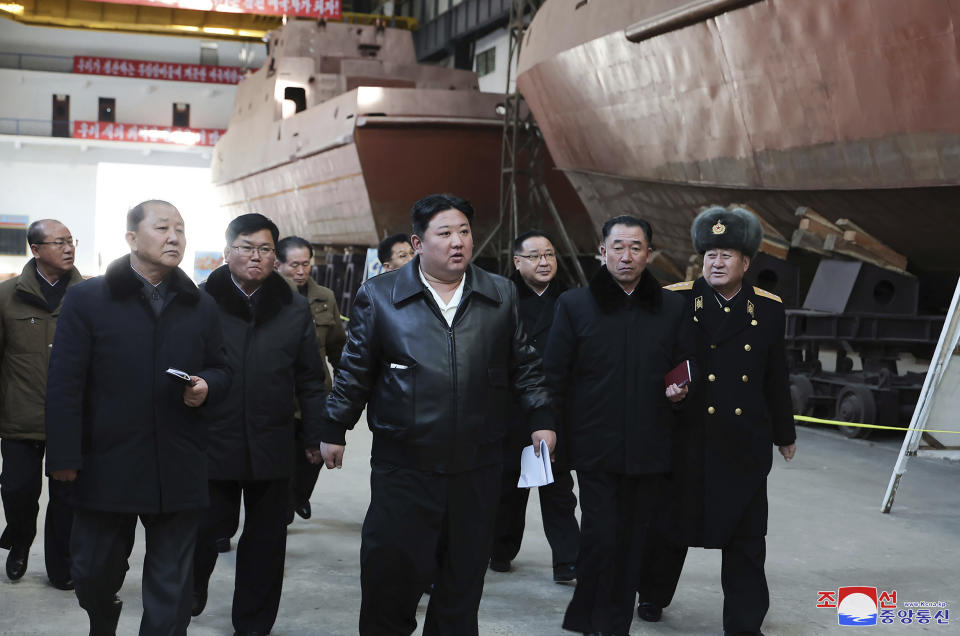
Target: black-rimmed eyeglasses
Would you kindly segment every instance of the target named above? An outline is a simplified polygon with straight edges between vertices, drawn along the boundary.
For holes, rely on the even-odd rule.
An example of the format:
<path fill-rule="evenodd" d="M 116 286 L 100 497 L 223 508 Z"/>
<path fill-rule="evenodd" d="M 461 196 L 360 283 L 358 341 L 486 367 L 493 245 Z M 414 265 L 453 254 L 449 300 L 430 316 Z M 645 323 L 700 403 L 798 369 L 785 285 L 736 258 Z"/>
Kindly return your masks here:
<path fill-rule="evenodd" d="M 525 255 L 523 254 L 518 254 L 517 256 L 526 260 L 531 263 L 539 262 L 539 260 L 544 259 L 548 261 L 552 261 L 556 260 L 556 254 L 552 252 L 544 252 L 546 253 L 530 254 Z"/>
<path fill-rule="evenodd" d="M 259 253 L 260 256 L 264 258 L 275 252 L 275 248 L 267 246 L 262 246 L 258 247 L 247 245 L 235 245 L 230 247 L 245 257 L 250 257 L 255 252 Z"/>

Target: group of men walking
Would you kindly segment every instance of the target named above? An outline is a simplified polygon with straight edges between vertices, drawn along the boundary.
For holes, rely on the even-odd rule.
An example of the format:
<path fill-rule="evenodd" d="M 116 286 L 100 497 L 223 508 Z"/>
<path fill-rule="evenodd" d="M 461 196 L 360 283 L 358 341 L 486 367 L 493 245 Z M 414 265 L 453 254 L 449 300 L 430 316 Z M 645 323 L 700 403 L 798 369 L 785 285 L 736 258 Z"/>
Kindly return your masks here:
<path fill-rule="evenodd" d="M 508 572 L 521 544 L 528 490 L 516 488 L 521 448 L 545 442 L 554 463 L 555 482 L 538 493 L 556 582 L 577 581 L 562 627 L 585 634 L 627 634 L 635 608 L 643 620 L 657 620 L 672 598 L 689 545 L 723 549 L 724 632 L 758 634 L 769 602 L 765 579 L 766 483 L 774 444 L 789 461 L 795 449 L 779 298 L 741 283 L 761 236 L 757 219 L 744 209 L 712 208 L 693 223 L 693 245 L 704 257 L 704 278 L 663 288 L 646 267 L 654 230 L 635 216 L 613 217 L 602 226 L 601 268 L 585 288 L 564 290 L 553 241 L 541 231 L 516 237 L 512 281 L 473 266 L 472 206 L 454 195 L 430 195 L 412 206 L 412 234 L 388 237 L 378 251 L 385 272 L 359 288 L 346 334 L 333 295 L 309 278 L 313 246 L 296 236 L 280 240 L 276 224 L 260 214 L 239 215 L 226 229 L 225 263 L 198 289 L 179 268 L 185 245 L 184 222 L 174 206 L 147 200 L 127 213 L 128 255 L 110 264 L 105 275 L 77 285 L 72 235 L 57 221 L 36 222 L 28 235 L 34 257 L 19 277 L 0 286 L 2 493 L 8 524 L 0 542 L 8 550 L 7 576 L 21 578 L 36 530 L 43 453 L 51 480 L 45 548 L 49 581 L 62 589 L 74 588 L 95 636 L 115 633 L 122 605 L 119 598 L 138 518 L 146 530 L 141 634 L 184 634 L 191 618 L 203 612 L 220 545 L 238 531 L 241 499 L 246 513 L 237 549 L 232 621 L 237 634 L 267 634 L 274 627 L 281 597 L 287 526 L 296 514 L 310 518 L 309 497 L 321 466 L 341 468 L 349 431 L 364 411 L 372 433 L 371 498 L 361 534 L 361 635 L 411 634 L 422 593 L 431 589 L 423 633 L 430 635 L 475 635 L 486 569 Z M 664 382 L 673 369 L 689 363 L 690 383 Z M 582 515 L 578 527 L 571 469 L 577 473 Z"/>

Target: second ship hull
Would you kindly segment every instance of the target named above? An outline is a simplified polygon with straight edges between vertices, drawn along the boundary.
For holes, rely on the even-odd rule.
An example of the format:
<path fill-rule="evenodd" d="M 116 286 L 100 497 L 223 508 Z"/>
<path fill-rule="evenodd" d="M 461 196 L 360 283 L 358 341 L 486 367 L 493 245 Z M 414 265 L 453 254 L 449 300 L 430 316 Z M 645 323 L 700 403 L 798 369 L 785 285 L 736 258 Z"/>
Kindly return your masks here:
<path fill-rule="evenodd" d="M 945 0 L 870 0 L 767 0 L 755 3 L 727 2 L 730 10 L 659 32 L 643 31 L 681 3 L 625 0 L 585 4 L 550 0 L 541 8 L 531 25 L 520 62 L 518 85 L 536 116 L 555 162 L 571 179 L 596 226 L 614 214 L 630 212 L 646 217 L 655 225 L 654 241 L 680 264 L 690 255 L 689 225 L 701 205 L 748 203 L 788 238 L 797 225 L 795 208 L 806 205 L 832 219 L 847 217 L 908 258 L 911 270 L 960 270 L 960 257 L 949 229 L 960 225 L 960 59 L 959 4 Z"/>

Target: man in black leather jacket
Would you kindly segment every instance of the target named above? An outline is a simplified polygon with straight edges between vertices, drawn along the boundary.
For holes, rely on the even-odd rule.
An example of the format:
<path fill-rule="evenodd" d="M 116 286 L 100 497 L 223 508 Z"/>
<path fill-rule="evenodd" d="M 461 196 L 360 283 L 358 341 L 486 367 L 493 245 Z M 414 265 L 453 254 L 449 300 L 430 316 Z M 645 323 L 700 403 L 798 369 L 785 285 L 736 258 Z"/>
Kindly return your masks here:
<path fill-rule="evenodd" d="M 451 195 L 431 195 L 414 204 L 412 244 L 418 256 L 402 267 L 367 281 L 358 292 L 351 318 L 348 337 L 333 390 L 326 401 L 320 439 L 321 452 L 328 468 L 341 467 L 346 430 L 352 428 L 368 404 L 367 421 L 373 433 L 370 504 L 362 530 L 360 635 L 411 634 L 416 627 L 416 606 L 428 582 L 436 583 L 425 618 L 424 634 L 477 635 L 477 615 L 493 533 L 500 482 L 503 440 L 509 428 L 512 393 L 525 410 L 533 444 L 545 439 L 552 453 L 556 437 L 539 355 L 528 343 L 519 318 L 516 287 L 507 279 L 486 272 L 470 264 L 473 247 L 470 223 L 474 211 L 468 202 Z"/>

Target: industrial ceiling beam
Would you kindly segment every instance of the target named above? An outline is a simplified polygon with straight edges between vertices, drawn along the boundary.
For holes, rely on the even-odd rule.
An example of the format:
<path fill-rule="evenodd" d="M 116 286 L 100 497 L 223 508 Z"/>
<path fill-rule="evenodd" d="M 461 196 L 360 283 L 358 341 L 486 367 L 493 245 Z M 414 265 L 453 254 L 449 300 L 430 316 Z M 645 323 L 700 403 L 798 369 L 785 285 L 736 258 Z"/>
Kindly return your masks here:
<path fill-rule="evenodd" d="M 275 16 L 176 9 L 73 0 L 0 0 L 0 16 L 30 25 L 137 33 L 189 36 L 213 39 L 248 41 L 260 41 L 270 30 L 281 27 L 282 17 Z M 380 19 L 400 28 L 417 29 L 416 19 L 401 16 L 393 17 L 344 12 L 343 21 L 369 25 Z"/>

